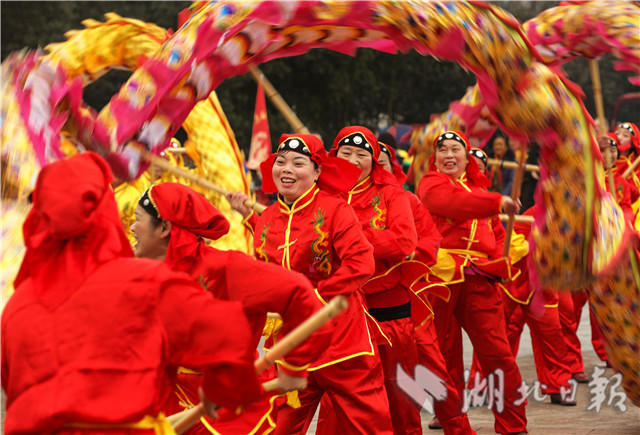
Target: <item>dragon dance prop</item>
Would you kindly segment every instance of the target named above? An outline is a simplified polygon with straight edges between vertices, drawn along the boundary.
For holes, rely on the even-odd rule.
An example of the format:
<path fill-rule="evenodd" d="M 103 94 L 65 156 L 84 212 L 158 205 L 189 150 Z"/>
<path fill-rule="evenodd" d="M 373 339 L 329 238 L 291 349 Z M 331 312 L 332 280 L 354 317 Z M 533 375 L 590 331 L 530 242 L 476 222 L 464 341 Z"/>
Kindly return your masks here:
<path fill-rule="evenodd" d="M 614 64 L 615 69 L 621 71 L 629 71 L 637 75 L 629 78 L 629 82 L 640 85 L 640 25 L 637 18 L 640 13 L 640 8 L 632 2 L 617 1 L 593 2 L 566 4 L 546 10 L 523 25 L 523 30 L 541 57 L 541 61 L 550 67 L 555 68 L 579 56 L 596 59 L 608 53 L 619 59 Z M 460 100 L 451 104 L 448 111 L 434 117 L 428 125 L 417 131 L 412 141 L 412 151 L 415 163 L 411 169 L 416 184 L 428 169 L 428 159 L 432 152 L 431 145 L 440 132 L 449 129 L 465 129 L 472 146 L 482 147 L 497 128 L 495 120 L 489 114 L 477 84 L 468 90 Z"/>
<path fill-rule="evenodd" d="M 478 92 L 469 96 L 477 99 L 481 96 L 489 117 L 506 132 L 517 137 L 535 137 L 541 146 L 540 208 L 533 228 L 532 253 L 540 285 L 566 289 L 583 288 L 594 289 L 608 280 L 611 293 L 625 300 L 616 307 L 625 307 L 627 317 L 599 316 L 598 320 L 619 339 L 609 342 L 612 363 L 624 376 L 627 395 L 640 404 L 640 394 L 637 346 L 638 312 L 631 310 L 638 299 L 637 257 L 633 248 L 637 237 L 624 223 L 621 210 L 604 189 L 602 163 L 593 137 L 592 121 L 582 105 L 580 92 L 538 53 L 517 20 L 498 8 L 486 3 L 475 2 L 309 1 L 267 1 L 261 2 L 219 1 L 193 3 L 189 20 L 138 67 L 121 89 L 97 115 L 77 104 L 70 104 L 70 116 L 82 144 L 106 157 L 117 175 L 124 179 L 134 179 L 146 170 L 143 152 L 157 153 L 165 148 L 196 105 L 207 98 L 224 78 L 247 72 L 250 67 L 275 58 L 298 55 L 318 46 L 352 55 L 359 46 L 389 52 L 406 51 L 412 48 L 420 53 L 456 62 L 476 75 Z M 615 351 L 629 344 L 635 332 L 635 360 L 630 360 L 630 354 Z M 637 44 L 630 49 L 633 59 L 639 58 Z M 624 334 L 623 320 L 635 319 Z M 603 304 L 614 303 L 611 299 L 602 298 Z M 574 51 L 582 47 L 575 41 Z"/>

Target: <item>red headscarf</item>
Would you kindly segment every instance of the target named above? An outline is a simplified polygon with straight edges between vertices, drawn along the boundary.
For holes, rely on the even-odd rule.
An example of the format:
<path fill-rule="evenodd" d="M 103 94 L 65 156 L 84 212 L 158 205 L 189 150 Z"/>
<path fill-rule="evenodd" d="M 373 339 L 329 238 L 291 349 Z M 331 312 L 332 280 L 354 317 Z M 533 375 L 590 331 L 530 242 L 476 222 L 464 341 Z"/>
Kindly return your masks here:
<path fill-rule="evenodd" d="M 26 253 L 20 270 L 14 284 L 16 288 L 28 278 L 32 279 L 35 292 L 43 304 L 52 309 L 64 302 L 101 264 L 120 257 L 132 257 L 133 253 L 122 226 L 111 185 L 113 175 L 106 161 L 93 152 L 85 152 L 72 157 L 46 165 L 39 174 L 33 194 L 33 206 L 24 223 L 23 231 Z"/>
<path fill-rule="evenodd" d="M 398 183 L 401 187 L 406 182 L 407 176 L 402 169 L 401 165 L 397 161 L 396 153 L 394 148 L 382 142 L 379 142 L 380 147 L 382 152 L 388 151 L 388 153 L 392 167 L 393 175 L 395 176 Z"/>
<path fill-rule="evenodd" d="M 307 156 L 321 168 L 317 184 L 320 189 L 333 194 L 348 192 L 358 178 L 361 170 L 344 160 L 328 155 L 321 140 L 313 134 L 283 134 L 280 139 L 277 152 L 270 155 L 260 166 L 262 177 L 262 191 L 269 193 L 277 192 L 277 188 L 273 179 L 272 168 L 278 153 L 282 151 L 293 151 Z"/>
<path fill-rule="evenodd" d="M 204 242 L 199 237 L 215 240 L 229 232 L 230 224 L 223 214 L 218 210 L 203 196 L 188 186 L 177 183 L 166 182 L 153 186 L 149 190 L 149 196 L 157 209 L 160 218 L 172 223 L 170 239 L 164 261 L 172 268 L 179 262 L 184 261 L 186 268 L 181 270 L 187 270 L 194 262 L 199 244 Z"/>
<path fill-rule="evenodd" d="M 630 146 L 633 146 L 634 150 L 637 155 L 640 155 L 640 131 L 637 125 L 633 123 L 628 122 L 624 122 L 616 126 L 615 130 L 621 128 L 625 128 L 631 132 L 631 143 L 628 145 L 622 145 L 618 138 L 618 148 L 621 153 L 628 150 Z"/>
<path fill-rule="evenodd" d="M 352 136 L 364 137 L 364 142 L 358 143 L 354 142 L 352 146 L 358 146 L 368 151 L 372 154 L 373 162 L 370 178 L 374 184 L 382 185 L 391 184 L 398 184 L 396 178 L 382 167 L 378 161 L 380 153 L 380 146 L 374 134 L 368 128 L 361 126 L 351 126 L 342 128 L 334 140 L 332 149 L 329 154 L 333 156 L 337 155 L 338 147 L 345 145 L 345 139 Z M 350 188 L 355 187 L 351 184 Z M 365 147 L 368 143 L 369 147 Z"/>
<path fill-rule="evenodd" d="M 438 170 L 435 164 L 435 150 L 438 143 L 446 139 L 445 135 L 450 134 L 457 135 L 461 140 L 453 139 L 464 145 L 468 158 L 468 162 L 465 169 L 466 177 L 478 186 L 488 188 L 491 184 L 490 180 L 482 173 L 476 161 L 470 154 L 470 147 L 468 143 L 468 140 L 462 131 L 449 130 L 434 139 L 433 146 L 434 152 L 430 157 L 429 171 L 438 171 Z"/>
<path fill-rule="evenodd" d="M 469 151 L 470 155 L 474 157 L 480 158 L 483 162 L 485 167 L 484 175 L 488 177 L 489 172 L 488 157 L 487 155 L 482 149 L 473 147 Z"/>

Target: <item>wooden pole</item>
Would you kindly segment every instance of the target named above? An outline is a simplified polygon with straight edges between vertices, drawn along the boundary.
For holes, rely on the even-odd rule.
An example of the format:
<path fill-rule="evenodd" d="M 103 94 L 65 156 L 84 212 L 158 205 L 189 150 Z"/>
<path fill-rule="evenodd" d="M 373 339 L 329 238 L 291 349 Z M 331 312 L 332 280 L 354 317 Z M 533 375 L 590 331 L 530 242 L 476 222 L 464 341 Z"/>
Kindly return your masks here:
<path fill-rule="evenodd" d="M 519 165 L 517 162 L 507 161 L 498 160 L 493 158 L 488 158 L 488 165 L 493 166 L 499 166 L 504 168 L 513 169 L 517 169 Z M 525 164 L 525 170 L 530 172 L 539 171 L 540 169 L 538 165 L 529 164 Z"/>
<path fill-rule="evenodd" d="M 205 411 L 201 403 L 196 406 L 185 410 L 171 415 L 166 417 L 167 421 L 174 426 L 180 421 L 186 418 L 188 418 L 191 413 L 202 413 Z M 268 392 L 275 391 L 278 387 L 278 379 L 276 378 L 265 382 L 262 385 L 263 391 Z"/>
<path fill-rule="evenodd" d="M 595 58 L 590 61 L 590 68 L 592 79 L 594 92 L 594 96 L 596 107 L 596 111 L 601 134 L 605 134 L 607 130 L 604 115 L 604 110 L 601 85 L 598 62 Z M 605 151 L 605 168 L 607 168 L 607 175 L 610 192 L 613 197 L 617 201 L 616 189 L 610 162 L 610 146 L 608 146 Z"/>
<path fill-rule="evenodd" d="M 200 185 L 224 196 L 229 193 L 229 191 L 213 183 L 205 178 L 191 172 L 187 170 L 174 165 L 162 158 L 149 153 L 150 152 L 145 152 L 142 156 L 154 165 Z M 264 205 L 247 199 L 244 204 L 248 207 L 253 208 L 257 213 L 261 213 L 267 208 Z"/>
<path fill-rule="evenodd" d="M 295 113 L 261 71 L 255 66 L 251 64 L 249 71 L 256 82 L 261 84 L 265 91 L 267 97 L 282 114 L 296 133 L 301 133 L 308 134 L 309 132 L 308 128 L 302 123 Z"/>
<path fill-rule="evenodd" d="M 625 178 L 628 178 L 640 164 L 640 158 L 636 158 L 632 164 L 627 168 L 623 174 L 624 179 Z"/>
<path fill-rule="evenodd" d="M 296 328 L 280 340 L 277 343 L 273 348 L 259 359 L 255 361 L 254 365 L 257 375 L 261 373 L 289 352 L 299 345 L 318 329 L 328 321 L 336 316 L 348 306 L 346 298 L 340 295 L 335 297 L 319 311 L 315 313 Z M 192 408 L 183 412 L 183 417 L 173 424 L 175 432 L 180 435 L 192 426 L 205 415 L 204 405 L 201 403 Z"/>
<path fill-rule="evenodd" d="M 515 175 L 511 193 L 511 198 L 515 201 L 519 199 L 521 185 L 524 177 L 525 153 L 528 146 L 525 146 L 520 154 L 518 164 Z M 503 256 L 508 258 L 511 238 L 515 222 L 515 214 L 510 214 L 507 223 L 503 249 Z"/>
<path fill-rule="evenodd" d="M 514 216 L 515 222 L 532 224 L 534 222 L 534 218 L 533 216 L 523 215 L 516 215 Z M 499 214 L 499 219 L 503 222 L 507 222 L 509 219 L 509 215 L 507 214 Z"/>

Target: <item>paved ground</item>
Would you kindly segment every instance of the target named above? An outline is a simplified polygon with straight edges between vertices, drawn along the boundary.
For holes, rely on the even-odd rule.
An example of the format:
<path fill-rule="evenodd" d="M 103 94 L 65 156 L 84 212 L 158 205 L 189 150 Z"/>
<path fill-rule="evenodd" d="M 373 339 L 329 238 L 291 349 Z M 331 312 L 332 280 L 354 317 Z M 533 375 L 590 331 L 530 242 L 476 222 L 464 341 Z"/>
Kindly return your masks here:
<path fill-rule="evenodd" d="M 578 406 L 566 407 L 550 404 L 548 398 L 544 401 L 537 401 L 531 393 L 527 407 L 528 427 L 530 435 L 640 435 L 640 408 L 635 407 L 628 399 L 624 402 L 627 410 L 623 412 L 615 405 L 619 402 L 615 399 L 611 405 L 606 404 L 610 397 L 610 389 L 613 379 L 607 388 L 606 399 L 599 412 L 589 408 L 596 396 L 587 384 L 579 384 L 577 395 Z M 590 376 L 596 366 L 604 369 L 604 364 L 598 359 L 591 345 L 588 315 L 584 311 L 578 333 L 581 341 L 586 374 Z M 528 330 L 526 328 L 521 341 L 520 352 L 517 359 L 523 379 L 528 385 L 532 386 L 537 377 L 535 371 Z M 469 409 L 469 416 L 472 428 L 480 435 L 493 433 L 493 414 L 486 407 Z M 440 430 L 429 430 L 427 425 L 433 415 L 423 410 L 423 428 L 425 435 L 444 433 Z M 471 346 L 468 340 L 465 340 L 465 366 L 469 367 L 471 358 Z M 607 368 L 603 375 L 609 379 L 614 373 Z M 2 424 L 4 420 L 4 393 L 2 399 Z M 313 434 L 315 430 L 315 421 L 308 433 Z M 621 392 L 621 388 L 615 390 Z"/>
<path fill-rule="evenodd" d="M 614 399 L 611 405 L 607 405 L 614 380 L 611 380 L 606 392 L 606 399 L 598 412 L 591 406 L 596 395 L 591 393 L 592 388 L 585 384 L 579 384 L 576 398 L 578 406 L 568 407 L 551 404 L 548 398 L 543 401 L 537 401 L 532 394 L 528 396 L 527 414 L 529 435 L 640 435 L 640 408 L 636 407 L 627 399 L 625 401 L 626 411 L 622 412 L 616 405 L 619 401 Z M 586 374 L 591 378 L 595 365 L 605 370 L 603 376 L 609 379 L 614 374 L 596 355 L 590 342 L 590 329 L 588 312 L 585 306 L 578 332 L 582 345 L 582 351 Z M 523 380 L 531 387 L 537 379 L 533 358 L 529 330 L 525 327 L 517 360 Z M 480 435 L 495 434 L 493 427 L 494 421 L 492 412 L 485 407 L 481 408 L 470 408 L 468 414 L 472 428 Z M 433 415 L 423 410 L 422 415 L 424 435 L 435 435 L 442 434 L 443 430 L 430 430 L 427 425 Z M 470 367 L 472 348 L 465 334 L 465 367 Z M 314 434 L 313 425 L 307 434 Z M 619 387 L 613 391 L 623 392 L 623 388 Z"/>

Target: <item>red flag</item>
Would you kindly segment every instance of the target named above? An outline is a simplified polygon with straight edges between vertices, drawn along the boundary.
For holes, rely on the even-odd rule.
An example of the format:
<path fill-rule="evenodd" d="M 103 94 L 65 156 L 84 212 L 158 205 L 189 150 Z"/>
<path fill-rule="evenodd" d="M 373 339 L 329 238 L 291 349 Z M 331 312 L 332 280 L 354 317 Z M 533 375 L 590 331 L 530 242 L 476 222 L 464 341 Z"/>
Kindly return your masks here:
<path fill-rule="evenodd" d="M 258 170 L 260 165 L 271 153 L 271 145 L 269 129 L 264 92 L 261 84 L 258 84 L 253 124 L 252 136 L 249 157 L 246 165 L 248 169 Z"/>

